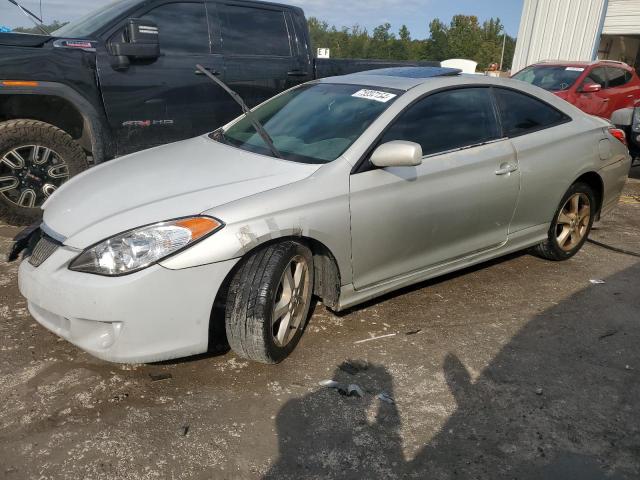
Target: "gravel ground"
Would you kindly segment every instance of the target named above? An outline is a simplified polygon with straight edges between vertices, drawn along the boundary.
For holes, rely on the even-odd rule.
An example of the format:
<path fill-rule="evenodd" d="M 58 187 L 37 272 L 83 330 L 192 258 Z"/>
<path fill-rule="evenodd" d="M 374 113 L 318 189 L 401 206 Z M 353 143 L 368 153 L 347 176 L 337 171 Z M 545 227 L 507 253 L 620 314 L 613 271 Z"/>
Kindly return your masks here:
<path fill-rule="evenodd" d="M 318 304 L 305 335 L 291 358 L 279 366 L 255 365 L 228 353 L 150 365 L 125 366 L 100 362 L 43 329 L 31 318 L 16 286 L 17 265 L 0 262 L 0 479 L 117 479 L 197 478 L 208 479 L 395 478 L 640 479 L 640 259 L 588 244 L 576 258 L 564 263 L 548 262 L 522 253 L 412 287 L 336 316 Z M 616 212 L 597 226 L 592 238 L 622 248 L 640 250 L 640 171 L 635 173 Z M 346 397 L 317 383 L 327 379 L 360 386 L 365 397 Z M 16 229 L 0 225 L 0 253 L 6 253 Z M 384 391 L 387 401 L 376 398 Z"/>

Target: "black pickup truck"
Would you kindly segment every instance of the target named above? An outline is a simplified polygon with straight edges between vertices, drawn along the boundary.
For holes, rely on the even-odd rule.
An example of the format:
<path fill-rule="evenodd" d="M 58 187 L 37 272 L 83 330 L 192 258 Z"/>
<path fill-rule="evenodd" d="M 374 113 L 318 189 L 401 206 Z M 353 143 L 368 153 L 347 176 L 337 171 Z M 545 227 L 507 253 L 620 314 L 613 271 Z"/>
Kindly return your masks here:
<path fill-rule="evenodd" d="M 195 68 L 200 63 L 241 95 L 250 108 L 282 91 L 312 79 L 398 65 L 440 65 L 433 62 L 405 62 L 315 59 L 303 10 L 293 6 L 242 0 L 119 0 L 100 8 L 48 35 L 0 34 L 0 219 L 14 223 L 30 222 L 40 215 L 39 207 L 64 181 L 91 166 L 118 156 L 212 131 L 241 113 L 236 103 L 218 86 Z"/>

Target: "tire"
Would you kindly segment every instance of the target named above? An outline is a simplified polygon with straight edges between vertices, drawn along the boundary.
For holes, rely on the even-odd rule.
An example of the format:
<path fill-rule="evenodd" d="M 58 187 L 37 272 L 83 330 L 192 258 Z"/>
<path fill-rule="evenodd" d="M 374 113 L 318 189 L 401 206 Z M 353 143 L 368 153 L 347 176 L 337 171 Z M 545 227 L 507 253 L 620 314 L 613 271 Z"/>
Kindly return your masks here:
<path fill-rule="evenodd" d="M 226 333 L 231 349 L 240 356 L 260 363 L 275 364 L 284 360 L 296 347 L 306 327 L 312 296 L 314 275 L 312 254 L 308 248 L 301 244 L 293 241 L 286 241 L 281 243 L 270 245 L 252 254 L 242 262 L 230 281 L 225 314 Z M 299 289 L 288 290 L 288 285 L 294 284 L 298 272 L 297 267 L 301 267 Z M 295 301 L 286 302 L 287 296 Z M 301 295 L 294 295 L 297 290 Z"/>
<path fill-rule="evenodd" d="M 556 211 L 549 230 L 547 240 L 533 248 L 533 253 L 543 258 L 554 261 L 564 261 L 574 256 L 582 247 L 586 241 L 591 230 L 597 211 L 596 198 L 592 188 L 587 184 L 578 182 L 572 185 L 565 194 Z M 572 204 L 578 197 L 577 211 L 581 212 L 576 216 L 573 211 L 576 207 Z"/>
<path fill-rule="evenodd" d="M 17 119 L 0 123 L 0 219 L 15 225 L 31 224 L 41 218 L 41 206 L 51 193 L 70 178 L 82 172 L 88 167 L 87 158 L 81 146 L 68 134 L 55 126 L 37 120 Z"/>

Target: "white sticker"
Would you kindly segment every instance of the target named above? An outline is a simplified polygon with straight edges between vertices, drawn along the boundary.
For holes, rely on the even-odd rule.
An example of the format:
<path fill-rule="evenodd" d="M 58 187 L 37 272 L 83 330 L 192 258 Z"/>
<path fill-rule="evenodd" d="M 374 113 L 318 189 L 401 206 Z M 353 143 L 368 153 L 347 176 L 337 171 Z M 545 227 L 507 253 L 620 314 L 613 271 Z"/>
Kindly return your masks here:
<path fill-rule="evenodd" d="M 566 67 L 565 70 L 568 71 L 582 72 L 586 69 L 579 67 Z"/>
<path fill-rule="evenodd" d="M 366 89 L 362 89 L 352 95 L 354 97 L 377 101 L 383 103 L 385 103 L 391 100 L 397 96 L 396 94 L 389 93 L 381 91 L 372 90 Z"/>

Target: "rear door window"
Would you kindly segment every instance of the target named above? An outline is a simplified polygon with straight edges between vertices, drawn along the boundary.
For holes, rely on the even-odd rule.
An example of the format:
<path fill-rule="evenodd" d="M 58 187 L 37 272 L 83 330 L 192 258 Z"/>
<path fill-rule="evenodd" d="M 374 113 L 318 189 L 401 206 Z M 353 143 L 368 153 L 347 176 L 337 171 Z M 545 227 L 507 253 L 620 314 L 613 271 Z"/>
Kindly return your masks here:
<path fill-rule="evenodd" d="M 511 90 L 499 88 L 494 88 L 500 114 L 504 134 L 509 137 L 517 136 L 551 127 L 570 120 L 568 116 L 546 103 L 527 95 Z"/>
<path fill-rule="evenodd" d="M 208 25 L 205 7 L 203 2 L 182 2 L 165 4 L 155 8 L 142 16 L 143 19 L 155 22 L 158 27 L 161 53 L 170 55 L 183 54 L 205 54 L 210 52 Z"/>
<path fill-rule="evenodd" d="M 397 140 L 403 140 L 418 143 L 422 146 L 424 156 L 484 143 L 499 138 L 499 132 L 489 88 L 463 88 L 441 92 L 429 96 L 408 107 L 384 134 L 381 143 Z"/>
<path fill-rule="evenodd" d="M 288 30 L 284 12 L 280 10 L 257 8 L 225 4 L 219 4 L 218 8 L 222 24 L 223 46 L 224 53 L 230 55 L 250 55 L 291 57 L 291 49 Z"/>

